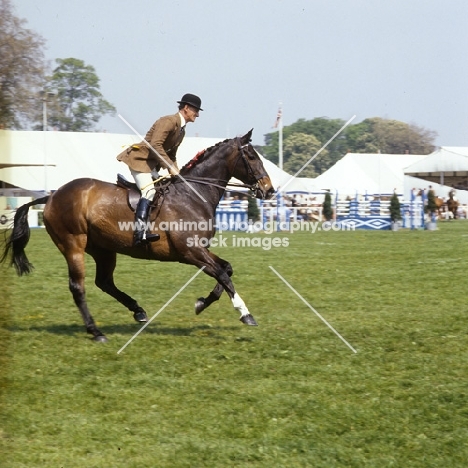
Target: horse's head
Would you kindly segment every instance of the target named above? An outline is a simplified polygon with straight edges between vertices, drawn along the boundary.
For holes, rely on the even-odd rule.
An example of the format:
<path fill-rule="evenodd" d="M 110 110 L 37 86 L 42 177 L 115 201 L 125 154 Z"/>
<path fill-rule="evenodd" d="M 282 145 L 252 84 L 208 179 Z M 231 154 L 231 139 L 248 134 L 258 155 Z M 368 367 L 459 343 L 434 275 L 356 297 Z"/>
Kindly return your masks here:
<path fill-rule="evenodd" d="M 232 157 L 232 176 L 240 180 L 244 183 L 251 186 L 255 192 L 257 198 L 267 198 L 275 192 L 270 178 L 265 169 L 262 161 L 259 156 L 250 143 L 253 129 L 243 136 L 233 139 L 236 145 L 236 147 L 231 157 Z"/>
<path fill-rule="evenodd" d="M 275 192 L 271 181 L 263 165 L 263 162 L 250 143 L 251 139 L 252 129 L 246 135 L 226 140 L 198 153 L 193 159 L 182 168 L 180 174 L 189 182 L 206 180 L 207 184 L 223 188 L 228 182 L 230 178 L 234 177 L 241 181 L 255 191 L 257 198 L 267 198 Z M 213 183 L 208 182 L 210 179 Z"/>

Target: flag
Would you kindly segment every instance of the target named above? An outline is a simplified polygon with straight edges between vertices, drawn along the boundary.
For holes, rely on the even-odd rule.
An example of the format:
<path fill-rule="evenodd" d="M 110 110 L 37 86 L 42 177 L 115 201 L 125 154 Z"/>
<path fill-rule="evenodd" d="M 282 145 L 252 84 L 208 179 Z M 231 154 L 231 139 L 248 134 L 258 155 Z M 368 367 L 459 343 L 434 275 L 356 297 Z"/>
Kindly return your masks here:
<path fill-rule="evenodd" d="M 282 109 L 283 108 L 279 107 L 276 120 L 273 126 L 273 128 L 277 128 L 282 117 Z"/>

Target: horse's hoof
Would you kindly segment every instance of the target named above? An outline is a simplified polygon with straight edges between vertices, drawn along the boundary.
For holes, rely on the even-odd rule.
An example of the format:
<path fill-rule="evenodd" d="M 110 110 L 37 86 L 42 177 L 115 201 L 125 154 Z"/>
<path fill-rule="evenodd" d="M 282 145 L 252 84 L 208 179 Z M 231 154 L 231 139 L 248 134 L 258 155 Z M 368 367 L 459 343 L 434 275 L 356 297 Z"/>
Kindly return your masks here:
<path fill-rule="evenodd" d="M 92 339 L 96 342 L 103 343 L 107 343 L 108 341 L 108 339 L 103 335 L 99 335 L 97 336 L 96 336 Z"/>
<path fill-rule="evenodd" d="M 205 298 L 201 297 L 202 298 L 198 298 L 195 304 L 195 311 L 196 315 L 198 315 L 205 309 L 206 305 L 205 305 L 206 303 Z"/>
<path fill-rule="evenodd" d="M 254 318 L 251 314 L 249 314 L 242 316 L 240 319 L 240 321 L 247 325 L 254 326 L 258 326 L 258 325 Z"/>
<path fill-rule="evenodd" d="M 135 321 L 141 323 L 147 322 L 148 321 L 148 317 L 146 313 L 143 309 L 140 308 L 140 309 L 134 312 L 133 316 Z"/>

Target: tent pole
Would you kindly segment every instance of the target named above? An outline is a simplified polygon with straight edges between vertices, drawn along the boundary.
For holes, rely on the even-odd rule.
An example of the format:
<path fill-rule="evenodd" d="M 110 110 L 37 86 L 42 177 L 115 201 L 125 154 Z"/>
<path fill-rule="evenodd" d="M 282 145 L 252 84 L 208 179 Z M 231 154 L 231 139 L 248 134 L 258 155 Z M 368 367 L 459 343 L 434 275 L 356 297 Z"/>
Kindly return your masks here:
<path fill-rule="evenodd" d="M 283 169 L 283 125 L 282 108 L 282 104 L 280 101 L 280 106 L 279 117 L 280 115 L 279 122 L 279 167 L 282 171 Z"/>

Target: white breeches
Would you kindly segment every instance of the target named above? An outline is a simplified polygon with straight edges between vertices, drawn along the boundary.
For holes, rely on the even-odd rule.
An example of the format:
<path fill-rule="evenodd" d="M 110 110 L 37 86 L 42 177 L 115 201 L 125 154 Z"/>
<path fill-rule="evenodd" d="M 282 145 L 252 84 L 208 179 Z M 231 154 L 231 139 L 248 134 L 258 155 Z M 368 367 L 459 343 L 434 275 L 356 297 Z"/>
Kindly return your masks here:
<path fill-rule="evenodd" d="M 144 173 L 135 171 L 131 169 L 129 169 L 137 185 L 141 192 L 143 198 L 145 198 L 151 201 L 153 200 L 155 194 L 155 190 L 153 178 L 151 173 Z"/>

